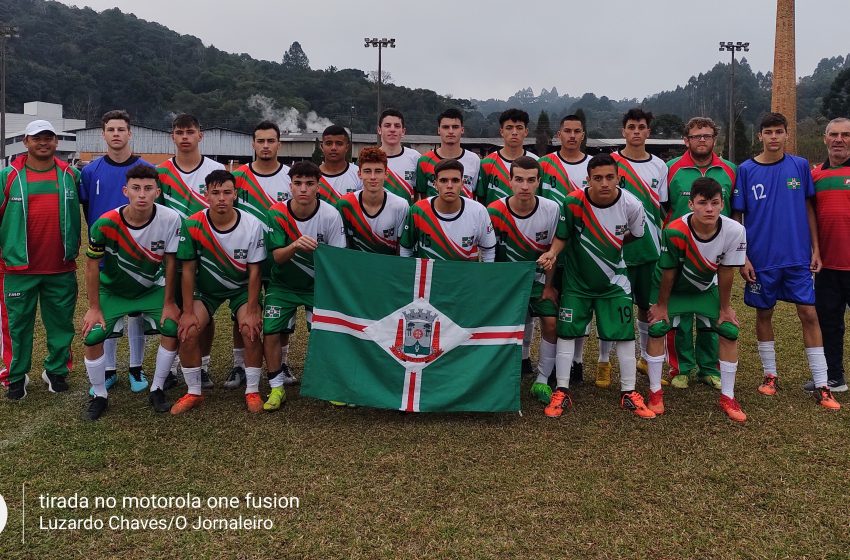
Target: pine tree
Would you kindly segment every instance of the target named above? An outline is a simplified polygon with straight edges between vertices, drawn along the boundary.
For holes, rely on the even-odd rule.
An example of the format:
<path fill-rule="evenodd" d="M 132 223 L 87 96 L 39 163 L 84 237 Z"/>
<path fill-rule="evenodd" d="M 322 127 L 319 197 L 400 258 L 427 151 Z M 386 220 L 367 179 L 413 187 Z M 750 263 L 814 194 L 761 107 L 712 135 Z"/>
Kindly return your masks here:
<path fill-rule="evenodd" d="M 295 41 L 291 45 L 287 52 L 283 56 L 282 63 L 285 68 L 292 70 L 309 70 L 310 68 L 309 61 L 299 42 Z"/>
<path fill-rule="evenodd" d="M 548 153 L 548 148 L 553 134 L 550 123 L 549 117 L 546 111 L 541 111 L 537 121 L 535 132 L 536 144 L 536 152 L 539 157 Z"/>

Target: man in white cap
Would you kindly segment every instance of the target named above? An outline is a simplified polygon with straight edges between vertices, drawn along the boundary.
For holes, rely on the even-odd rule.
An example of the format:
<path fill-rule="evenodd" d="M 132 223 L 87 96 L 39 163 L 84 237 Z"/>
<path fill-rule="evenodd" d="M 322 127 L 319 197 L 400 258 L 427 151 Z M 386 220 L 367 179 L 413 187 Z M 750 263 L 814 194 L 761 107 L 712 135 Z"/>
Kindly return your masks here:
<path fill-rule="evenodd" d="M 49 121 L 35 120 L 26 127 L 23 141 L 28 152 L 0 172 L 0 272 L 2 276 L 2 304 L 0 312 L 2 358 L 8 370 L 8 400 L 21 400 L 25 395 L 32 358 L 33 330 L 38 302 L 45 327 L 48 353 L 43 365 L 42 378 L 51 393 L 68 391 L 67 377 L 72 368 L 71 342 L 74 334 L 73 318 L 77 296 L 76 259 L 80 244 L 81 223 L 78 189 L 80 174 L 75 168 L 55 157 L 58 141 L 55 130 Z"/>

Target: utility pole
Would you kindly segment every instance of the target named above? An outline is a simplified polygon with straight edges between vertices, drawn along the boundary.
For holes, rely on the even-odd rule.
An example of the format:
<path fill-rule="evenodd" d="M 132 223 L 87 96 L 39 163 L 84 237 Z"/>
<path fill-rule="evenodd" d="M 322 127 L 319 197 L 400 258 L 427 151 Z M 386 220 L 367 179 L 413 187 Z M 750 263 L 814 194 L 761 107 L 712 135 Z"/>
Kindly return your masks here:
<path fill-rule="evenodd" d="M 6 43 L 10 39 L 19 37 L 18 28 L 14 26 L 4 25 L 0 25 L 0 160 L 5 166 L 6 150 L 6 104 Z"/>
<path fill-rule="evenodd" d="M 378 49 L 378 60 L 377 83 L 377 100 L 376 127 L 377 130 L 377 119 L 379 119 L 382 111 L 381 89 L 382 87 L 382 49 L 387 47 L 394 48 L 396 47 L 396 38 L 368 38 L 364 38 L 364 48 L 375 47 Z"/>
<path fill-rule="evenodd" d="M 727 134 L 728 149 L 728 157 L 730 161 L 734 162 L 735 123 L 736 117 L 735 113 L 734 92 L 734 77 L 735 55 L 735 51 L 749 51 L 749 42 L 719 42 L 720 47 L 719 52 L 727 51 L 731 52 L 730 80 L 729 93 L 729 122 Z"/>

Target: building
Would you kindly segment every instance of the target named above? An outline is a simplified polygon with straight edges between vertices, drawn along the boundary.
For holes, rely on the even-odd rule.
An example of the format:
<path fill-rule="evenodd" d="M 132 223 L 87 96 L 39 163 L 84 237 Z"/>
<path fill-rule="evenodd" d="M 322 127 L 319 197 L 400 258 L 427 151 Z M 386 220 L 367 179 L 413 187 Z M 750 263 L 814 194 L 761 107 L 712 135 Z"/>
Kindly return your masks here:
<path fill-rule="evenodd" d="M 6 154 L 8 160 L 26 151 L 23 142 L 25 127 L 34 120 L 47 120 L 53 125 L 59 138 L 57 157 L 64 159 L 71 159 L 77 151 L 75 136 L 71 131 L 86 127 L 86 120 L 76 119 L 68 119 L 63 116 L 63 105 L 38 101 L 24 103 L 24 113 L 6 113 Z M 5 166 L 8 162 L 2 162 Z"/>

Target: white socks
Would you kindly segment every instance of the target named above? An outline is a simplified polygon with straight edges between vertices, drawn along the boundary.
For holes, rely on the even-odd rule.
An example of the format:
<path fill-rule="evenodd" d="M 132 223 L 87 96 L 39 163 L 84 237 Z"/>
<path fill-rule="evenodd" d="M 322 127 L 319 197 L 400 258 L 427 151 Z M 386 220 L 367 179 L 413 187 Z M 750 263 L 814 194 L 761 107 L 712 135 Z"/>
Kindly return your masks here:
<path fill-rule="evenodd" d="M 558 338 L 556 344 L 556 349 L 555 366 L 557 382 L 558 387 L 568 388 L 573 358 L 575 351 L 575 339 Z"/>
<path fill-rule="evenodd" d="M 539 348 L 538 373 L 535 383 L 547 383 L 555 364 L 556 354 L 556 343 L 551 343 L 541 339 Z"/>
<path fill-rule="evenodd" d="M 145 332 L 145 321 L 143 315 L 139 315 L 135 317 L 127 317 L 126 321 L 127 327 L 127 332 L 129 347 L 129 367 L 141 367 L 144 361 L 145 339 L 144 330 Z"/>
<path fill-rule="evenodd" d="M 150 386 L 150 391 L 152 392 L 158 389 L 163 389 L 163 385 L 177 354 L 177 350 L 169 351 L 160 345 L 157 352 L 156 359 L 156 363 L 154 377 Z"/>
<path fill-rule="evenodd" d="M 282 367 L 276 371 L 270 371 L 267 373 L 269 380 L 269 384 L 271 388 L 275 388 L 282 387 L 283 385 Z M 246 378 L 247 376 L 247 369 L 246 371 Z"/>
<path fill-rule="evenodd" d="M 599 363 L 608 363 L 610 359 L 610 355 L 615 343 L 614 341 L 604 340 L 599 340 L 599 357 L 598 359 Z"/>
<path fill-rule="evenodd" d="M 648 335 L 649 323 L 640 320 L 636 320 L 637 328 L 639 336 L 640 354 L 641 358 L 647 359 L 646 349 L 648 341 Z"/>
<path fill-rule="evenodd" d="M 89 380 L 93 388 L 95 396 L 103 397 L 107 397 L 107 390 L 105 384 L 106 359 L 104 355 L 94 360 L 85 359 L 84 361 Z"/>
<path fill-rule="evenodd" d="M 758 341 L 758 351 L 762 364 L 765 376 L 769 375 L 774 376 L 778 375 L 777 374 L 775 348 L 775 341 Z"/>
<path fill-rule="evenodd" d="M 616 351 L 620 369 L 620 375 L 621 391 L 625 391 L 630 392 L 635 390 L 636 380 L 636 368 L 635 343 L 632 339 L 631 341 L 618 341 L 616 345 Z"/>
<path fill-rule="evenodd" d="M 259 393 L 259 385 L 262 372 L 262 367 L 245 367 L 246 377 L 246 383 L 245 394 L 254 393 Z"/>
<path fill-rule="evenodd" d="M 209 367 L 211 359 L 211 355 L 207 355 L 202 357 L 201 364 L 201 369 L 208 371 L 209 371 Z"/>
<path fill-rule="evenodd" d="M 816 388 L 822 387 L 827 385 L 828 378 L 827 371 L 827 364 L 825 358 L 823 347 L 812 347 L 810 348 L 806 348 L 806 354 L 813 381 Z"/>
<path fill-rule="evenodd" d="M 719 360 L 719 365 L 721 376 L 721 393 L 731 399 L 734 399 L 734 390 L 735 380 L 738 362 L 730 362 Z"/>
<path fill-rule="evenodd" d="M 281 366 L 288 363 L 287 361 L 290 344 L 288 343 L 285 345 L 281 346 Z"/>
<path fill-rule="evenodd" d="M 587 339 L 587 335 L 579 338 L 575 339 L 575 351 L 573 361 L 576 363 L 583 363 L 583 354 L 585 343 Z"/>
<path fill-rule="evenodd" d="M 117 348 L 118 338 L 108 338 L 104 340 L 103 345 L 105 361 L 105 369 L 115 371 L 117 368 Z"/>
<path fill-rule="evenodd" d="M 661 381 L 663 364 L 665 360 L 665 356 L 663 354 L 658 356 L 647 356 L 646 359 L 648 367 L 649 390 L 654 393 L 662 389 Z"/>
<path fill-rule="evenodd" d="M 233 367 L 236 368 L 240 367 L 244 369 L 244 348 L 239 348 L 233 347 Z"/>
<path fill-rule="evenodd" d="M 202 394 L 201 373 L 201 367 L 184 367 L 182 369 L 185 381 L 187 385 L 189 394 L 200 396 Z"/>

